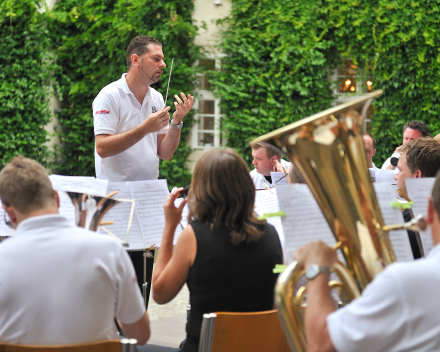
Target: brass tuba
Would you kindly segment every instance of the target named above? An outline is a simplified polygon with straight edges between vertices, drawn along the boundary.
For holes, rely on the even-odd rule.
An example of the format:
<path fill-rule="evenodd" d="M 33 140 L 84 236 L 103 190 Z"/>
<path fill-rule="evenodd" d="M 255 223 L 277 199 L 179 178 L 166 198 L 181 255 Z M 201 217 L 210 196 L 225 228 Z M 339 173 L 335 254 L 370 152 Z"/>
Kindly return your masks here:
<path fill-rule="evenodd" d="M 329 224 L 347 264 L 346 268 L 339 261 L 334 269 L 340 281 L 330 281 L 329 286 L 339 288 L 341 300 L 346 303 L 357 297 L 369 282 L 387 265 L 395 261 L 395 256 L 387 234 L 390 228 L 386 227 L 380 211 L 368 169 L 362 135 L 362 126 L 372 99 L 382 94 L 381 89 L 341 105 L 329 109 L 274 131 L 258 138 L 250 143 L 265 143 L 276 146 L 289 156 L 302 174 Z M 283 327 L 292 350 L 308 351 L 302 321 L 302 309 L 305 286 L 294 292 L 295 285 L 304 274 L 304 270 L 294 262 L 280 275 L 275 290 L 275 298 Z"/>
<path fill-rule="evenodd" d="M 97 231 L 98 227 L 101 223 L 101 221 L 105 214 L 114 206 L 122 202 L 120 201 L 109 198 L 91 195 L 86 193 L 66 192 L 74 207 L 75 211 L 75 224 L 80 227 L 93 231 Z"/>

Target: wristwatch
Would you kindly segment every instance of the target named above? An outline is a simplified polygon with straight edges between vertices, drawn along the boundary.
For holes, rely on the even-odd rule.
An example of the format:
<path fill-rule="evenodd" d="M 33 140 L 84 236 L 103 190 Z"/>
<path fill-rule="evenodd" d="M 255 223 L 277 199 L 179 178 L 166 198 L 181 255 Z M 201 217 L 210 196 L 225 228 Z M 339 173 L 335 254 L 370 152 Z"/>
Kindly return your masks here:
<path fill-rule="evenodd" d="M 172 123 L 171 121 L 170 124 L 173 128 L 177 129 L 181 129 L 183 126 L 183 121 L 181 121 L 181 123 L 177 125 Z"/>
<path fill-rule="evenodd" d="M 324 266 L 320 266 L 316 264 L 311 264 L 307 269 L 305 275 L 308 280 L 310 280 L 314 278 L 320 274 L 324 273 L 329 274 L 332 272 L 332 269 L 328 267 Z"/>

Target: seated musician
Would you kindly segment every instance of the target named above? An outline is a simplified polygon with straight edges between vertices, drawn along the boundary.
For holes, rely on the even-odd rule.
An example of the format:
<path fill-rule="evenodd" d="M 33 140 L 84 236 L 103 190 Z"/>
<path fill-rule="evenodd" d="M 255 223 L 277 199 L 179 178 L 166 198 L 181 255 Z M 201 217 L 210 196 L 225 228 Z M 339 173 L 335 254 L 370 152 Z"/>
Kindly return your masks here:
<path fill-rule="evenodd" d="M 255 189 L 249 174 L 249 170 L 243 159 L 232 149 L 215 149 L 204 153 L 196 165 L 188 197 L 189 212 L 188 217 L 189 224 L 182 232 L 173 251 L 173 239 L 175 230 L 181 219 L 182 210 L 185 202 L 177 209 L 173 204 L 182 189 L 173 191 L 164 206 L 166 222 L 161 246 L 153 274 L 153 299 L 160 304 L 167 303 L 175 297 L 186 282 L 190 293 L 190 306 L 186 328 L 187 336 L 181 346 L 181 351 L 198 351 L 199 340 L 203 314 L 221 311 L 242 312 L 263 311 L 273 309 L 273 292 L 277 276 L 272 271 L 275 265 L 283 262 L 280 240 L 274 227 L 263 220 L 258 220 L 254 211 Z"/>
<path fill-rule="evenodd" d="M 426 258 L 414 262 L 396 263 L 389 266 L 381 273 L 377 275 L 371 284 L 363 291 L 362 295 L 343 308 L 337 310 L 328 286 L 329 274 L 322 272 L 307 282 L 307 306 L 305 310 L 305 331 L 310 351 L 440 351 L 440 307 L 437 294 L 440 290 L 440 178 L 437 177 L 428 206 L 428 221 L 430 225 L 435 246 Z M 321 267 L 333 268 L 336 260 L 336 251 L 321 242 L 313 242 L 299 249 L 295 254 L 296 259 L 306 269 L 315 264 Z"/>
<path fill-rule="evenodd" d="M 407 193 L 405 179 L 410 178 L 431 177 L 435 177 L 440 168 L 440 143 L 432 138 L 419 138 L 421 139 L 412 140 L 401 146 L 399 150 L 402 154 L 399 159 L 398 164 L 399 171 L 395 177 L 398 187 L 406 193 Z M 418 245 L 417 234 L 409 230 L 408 232 L 411 246 L 413 253 L 414 259 L 418 259 L 422 256 Z M 410 210 L 406 209 L 403 213 L 404 219 L 406 222 L 411 220 Z"/>
<path fill-rule="evenodd" d="M 0 199 L 9 218 L 5 220 L 15 229 L 14 236 L 0 243 L 0 341 L 21 344 L 44 345 L 76 344 L 118 338 L 114 318 L 118 319 L 126 336 L 137 339 L 139 344 L 145 344 L 150 336 L 149 321 L 137 283 L 133 267 L 126 252 L 120 243 L 113 239 L 75 226 L 66 218 L 58 214 L 59 200 L 58 193 L 52 189 L 51 183 L 43 166 L 33 160 L 19 156 L 4 167 L 0 174 Z"/>
<path fill-rule="evenodd" d="M 252 154 L 253 160 L 252 164 L 254 165 L 255 169 L 250 172 L 251 177 L 257 190 L 266 188 L 265 185 L 268 187 L 272 186 L 271 172 L 286 172 L 290 167 L 290 163 L 282 159 L 282 154 L 281 150 L 276 150 L 275 148 L 271 148 L 258 143 L 252 145 Z"/>

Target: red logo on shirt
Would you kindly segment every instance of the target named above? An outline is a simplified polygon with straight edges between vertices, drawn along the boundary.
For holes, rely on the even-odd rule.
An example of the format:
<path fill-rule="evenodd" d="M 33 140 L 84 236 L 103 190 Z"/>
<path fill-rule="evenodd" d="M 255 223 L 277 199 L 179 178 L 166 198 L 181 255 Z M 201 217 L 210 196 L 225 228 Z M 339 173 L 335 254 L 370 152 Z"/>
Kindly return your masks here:
<path fill-rule="evenodd" d="M 96 111 L 95 114 L 108 114 L 111 112 L 107 110 L 98 110 L 100 111 Z"/>

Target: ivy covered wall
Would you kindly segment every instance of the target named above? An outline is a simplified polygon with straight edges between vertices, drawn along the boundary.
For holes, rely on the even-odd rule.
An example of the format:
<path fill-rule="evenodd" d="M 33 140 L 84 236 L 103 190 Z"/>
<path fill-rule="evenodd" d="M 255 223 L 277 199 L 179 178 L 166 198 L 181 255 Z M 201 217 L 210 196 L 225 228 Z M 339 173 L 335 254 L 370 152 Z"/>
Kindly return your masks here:
<path fill-rule="evenodd" d="M 193 65 L 198 58 L 200 49 L 193 44 L 197 29 L 192 23 L 191 15 L 193 8 L 192 0 L 173 2 L 154 0 L 64 0 L 57 2 L 53 10 L 47 13 L 50 19 L 49 28 L 56 56 L 56 80 L 59 86 L 58 96 L 62 101 L 62 108 L 56 113 L 63 130 L 60 135 L 61 143 L 59 154 L 59 172 L 66 175 L 94 175 L 94 143 L 92 102 L 101 89 L 108 84 L 119 79 L 127 69 L 125 61 L 125 52 L 130 41 L 137 35 L 150 35 L 162 42 L 167 67 L 160 81 L 152 86 L 165 96 L 171 59 L 175 57 L 167 105 L 171 105 L 171 111 L 175 110 L 173 96 L 181 91 L 192 94 L 196 84 L 196 69 Z M 193 112 L 185 118 L 185 126 L 182 131 L 181 142 L 173 158 L 169 161 L 161 161 L 159 178 L 167 178 L 169 186 L 187 184 L 191 177 L 184 164 L 190 151 L 186 144 L 186 139 L 190 130 Z"/>
<path fill-rule="evenodd" d="M 374 160 L 377 165 L 381 164 L 402 141 L 402 126 L 409 120 L 421 120 L 429 125 L 433 134 L 439 133 L 440 46 L 439 5 L 438 1 L 382 0 L 263 0 L 259 1 L 233 0 L 231 15 L 221 22 L 228 27 L 222 34 L 220 48 L 225 54 L 222 72 L 213 72 L 212 77 L 218 96 L 222 98 L 222 108 L 229 146 L 237 148 L 247 160 L 251 162 L 251 153 L 248 143 L 251 139 L 280 127 L 328 108 L 334 98 L 328 77 L 332 69 L 338 67 L 342 59 L 351 59 L 358 65 L 359 71 L 371 76 L 373 80 L 373 89 L 384 89 L 384 95 L 373 102 L 374 110 L 372 132 L 378 140 L 377 153 Z"/>
<path fill-rule="evenodd" d="M 50 85 L 49 81 L 52 70 L 48 48 L 50 44 L 43 17 L 37 10 L 41 2 L 30 0 L 2 0 L 0 4 L 0 116 L 1 120 L 0 143 L 0 169 L 15 156 L 21 154 L 37 160 L 47 166 L 51 163 L 51 155 L 47 146 L 48 134 L 43 127 L 50 121 L 49 98 L 51 93 L 49 89 Z"/>

